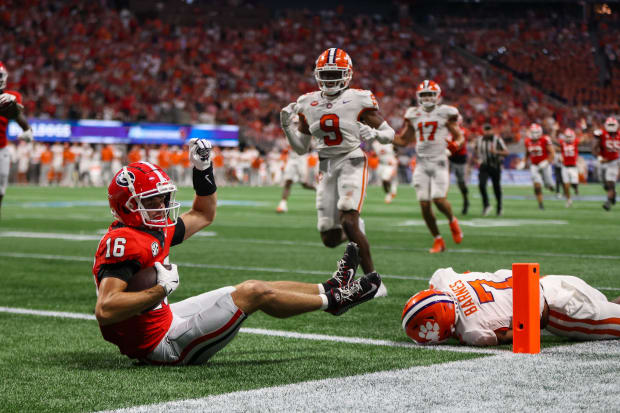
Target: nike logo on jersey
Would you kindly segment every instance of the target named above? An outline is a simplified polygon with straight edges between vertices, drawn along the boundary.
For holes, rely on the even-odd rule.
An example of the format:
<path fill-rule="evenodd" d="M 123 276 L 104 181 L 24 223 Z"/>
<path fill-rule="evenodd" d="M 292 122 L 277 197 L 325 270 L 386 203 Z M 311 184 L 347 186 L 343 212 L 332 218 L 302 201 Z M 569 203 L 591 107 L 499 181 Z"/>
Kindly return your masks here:
<path fill-rule="evenodd" d="M 343 101 L 342 104 L 345 104 L 351 102 L 351 100 L 347 100 L 349 101 Z"/>

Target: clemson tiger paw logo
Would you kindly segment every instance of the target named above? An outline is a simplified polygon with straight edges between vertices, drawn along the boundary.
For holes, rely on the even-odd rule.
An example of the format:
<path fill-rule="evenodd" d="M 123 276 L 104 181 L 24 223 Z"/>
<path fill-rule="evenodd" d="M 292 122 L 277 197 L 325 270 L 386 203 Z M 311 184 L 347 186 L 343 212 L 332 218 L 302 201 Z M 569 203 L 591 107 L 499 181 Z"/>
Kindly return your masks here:
<path fill-rule="evenodd" d="M 439 324 L 436 322 L 427 321 L 426 323 L 420 326 L 419 334 L 420 338 L 426 339 L 431 342 L 439 340 Z"/>

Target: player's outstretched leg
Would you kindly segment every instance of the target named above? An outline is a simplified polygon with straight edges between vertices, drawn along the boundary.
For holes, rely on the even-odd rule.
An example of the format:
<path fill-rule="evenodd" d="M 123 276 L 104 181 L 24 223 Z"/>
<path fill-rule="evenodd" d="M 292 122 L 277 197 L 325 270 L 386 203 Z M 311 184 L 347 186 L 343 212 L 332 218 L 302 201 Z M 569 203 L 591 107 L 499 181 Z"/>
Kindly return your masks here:
<path fill-rule="evenodd" d="M 377 272 L 372 272 L 360 278 L 351 282 L 347 285 L 340 288 L 336 288 L 332 289 L 326 293 L 328 301 L 328 307 L 326 311 L 336 316 L 344 313 L 353 307 L 370 300 L 379 294 L 382 287 L 381 277 Z"/>
<path fill-rule="evenodd" d="M 321 284 L 324 292 L 328 291 L 334 288 L 340 288 L 347 285 L 354 280 L 355 274 L 360 261 L 359 254 L 359 248 L 355 242 L 349 242 L 346 247 L 344 255 L 338 262 L 338 268 L 330 279 Z"/>

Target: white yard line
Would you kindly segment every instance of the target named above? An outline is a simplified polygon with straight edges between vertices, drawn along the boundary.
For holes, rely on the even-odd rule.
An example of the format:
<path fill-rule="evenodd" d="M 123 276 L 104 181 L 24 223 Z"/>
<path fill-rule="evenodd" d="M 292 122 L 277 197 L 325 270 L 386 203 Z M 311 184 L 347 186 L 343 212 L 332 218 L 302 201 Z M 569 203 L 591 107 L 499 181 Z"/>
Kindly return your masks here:
<path fill-rule="evenodd" d="M 433 349 L 433 350 L 459 352 L 482 354 L 501 354 L 506 352 L 506 350 L 489 349 L 473 348 L 447 345 L 422 347 L 413 343 L 386 340 L 352 337 L 335 336 L 319 334 L 299 333 L 290 331 L 274 330 L 255 328 L 240 328 L 240 333 L 297 339 L 319 341 L 325 341 L 378 346 Z M 0 313 L 5 313 L 75 319 L 92 320 L 96 319 L 94 315 L 81 313 L 40 310 L 0 306 Z"/>
<path fill-rule="evenodd" d="M 127 413 L 150 412 L 261 412 L 265 411 L 360 412 L 429 411 L 434 412 L 503 411 L 507 409 L 511 411 L 618 411 L 620 407 L 618 392 L 618 370 L 620 366 L 620 343 L 616 341 L 592 342 L 544 349 L 539 355 L 515 354 L 508 352 L 488 357 L 344 377 L 311 381 L 246 391 L 235 392 L 202 398 L 131 407 L 113 411 Z"/>
<path fill-rule="evenodd" d="M 251 272 L 283 273 L 290 274 L 326 276 L 330 274 L 329 272 L 317 270 L 307 270 L 289 269 L 265 267 L 238 266 L 211 264 L 182 262 L 175 262 L 178 266 L 183 267 L 211 269 L 218 269 L 238 271 Z M 44 254 L 9 252 L 0 252 L 0 257 L 50 260 L 71 261 L 88 262 L 92 263 L 93 257 L 68 256 L 64 255 Z M 407 275 L 381 274 L 381 277 L 385 279 L 395 279 L 421 281 L 428 281 L 430 277 Z M 620 291 L 619 287 L 593 286 L 599 290 L 616 291 Z"/>

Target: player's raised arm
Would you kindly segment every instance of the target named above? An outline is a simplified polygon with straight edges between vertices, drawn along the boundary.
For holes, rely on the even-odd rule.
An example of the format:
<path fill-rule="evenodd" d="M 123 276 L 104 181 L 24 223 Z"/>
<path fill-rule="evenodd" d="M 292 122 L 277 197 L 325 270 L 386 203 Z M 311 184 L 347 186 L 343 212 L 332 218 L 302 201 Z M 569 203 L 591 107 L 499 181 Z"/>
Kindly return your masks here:
<path fill-rule="evenodd" d="M 452 141 L 458 149 L 465 143 L 463 134 L 458 124 L 458 115 L 453 115 L 448 118 L 446 123 L 446 127 L 451 135 L 452 137 Z"/>
<path fill-rule="evenodd" d="M 375 139 L 383 144 L 387 144 L 393 142 L 395 136 L 395 132 L 384 119 L 378 111 L 379 110 L 365 110 L 360 119 L 360 137 L 365 141 Z"/>
<path fill-rule="evenodd" d="M 211 142 L 205 139 L 198 139 L 194 138 L 189 140 L 189 156 L 193 166 L 193 185 L 196 195 L 191 209 L 181 215 L 185 228 L 184 240 L 188 238 L 197 232 L 209 225 L 214 221 L 216 213 L 217 196 L 216 192 L 217 188 L 213 172 L 213 166 L 211 161 L 212 153 L 212 146 Z"/>
<path fill-rule="evenodd" d="M 415 129 L 409 120 L 405 119 L 404 123 L 404 127 L 401 131 L 397 133 L 394 139 L 393 144 L 399 146 L 406 146 L 416 141 L 416 136 Z"/>
<path fill-rule="evenodd" d="M 280 120 L 281 126 L 292 148 L 297 154 L 302 155 L 309 152 L 312 137 L 309 130 L 309 126 L 304 117 L 300 113 L 299 118 L 299 125 L 296 130 L 294 123 L 294 118 L 296 114 L 296 103 L 292 102 L 281 110 L 280 115 Z"/>

